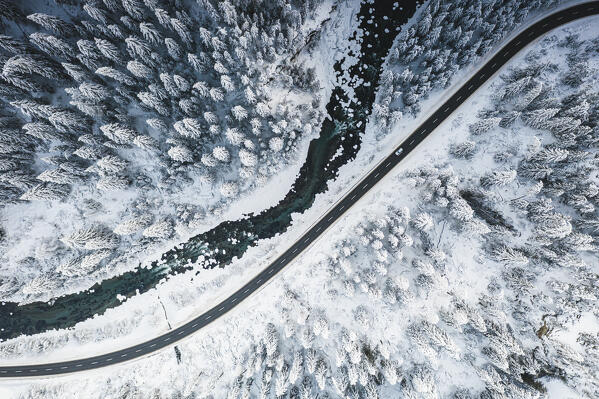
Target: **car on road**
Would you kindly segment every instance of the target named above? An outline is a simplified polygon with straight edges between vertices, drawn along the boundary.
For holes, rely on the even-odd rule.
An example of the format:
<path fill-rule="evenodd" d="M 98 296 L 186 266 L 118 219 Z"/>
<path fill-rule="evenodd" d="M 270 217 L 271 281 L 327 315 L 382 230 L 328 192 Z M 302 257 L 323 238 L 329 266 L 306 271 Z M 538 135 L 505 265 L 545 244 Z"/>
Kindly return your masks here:
<path fill-rule="evenodd" d="M 403 151 L 403 148 L 399 148 L 399 149 L 395 151 L 395 155 L 399 156 Z"/>

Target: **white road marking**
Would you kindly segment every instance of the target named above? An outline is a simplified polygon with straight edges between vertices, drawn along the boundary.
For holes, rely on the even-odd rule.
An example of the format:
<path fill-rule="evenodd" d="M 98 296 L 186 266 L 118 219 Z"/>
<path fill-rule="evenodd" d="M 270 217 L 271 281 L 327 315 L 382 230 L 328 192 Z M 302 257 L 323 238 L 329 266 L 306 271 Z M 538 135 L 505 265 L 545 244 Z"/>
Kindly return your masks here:
<path fill-rule="evenodd" d="M 137 349 L 135 352 L 137 353 L 141 351 L 141 349 Z"/>
<path fill-rule="evenodd" d="M 316 231 L 317 232 L 321 230 L 321 227 L 319 226 Z"/>
<path fill-rule="evenodd" d="M 340 211 L 344 209 L 345 207 L 345 205 L 342 205 L 339 209 Z"/>
<path fill-rule="evenodd" d="M 356 196 L 358 194 L 355 194 L 349 199 L 353 200 Z"/>
<path fill-rule="evenodd" d="M 468 86 L 469 91 L 471 88 L 472 90 L 473 85 L 472 84 Z"/>
<path fill-rule="evenodd" d="M 380 173 L 376 173 L 378 174 L 375 174 L 374 178 L 378 177 Z"/>
<path fill-rule="evenodd" d="M 248 289 L 247 289 L 243 292 L 246 293 L 250 290 Z"/>
<path fill-rule="evenodd" d="M 391 161 L 387 162 L 385 166 L 388 167 L 391 163 Z"/>
<path fill-rule="evenodd" d="M 492 68 L 496 66 L 497 63 L 495 61 L 491 66 Z"/>
<path fill-rule="evenodd" d="M 121 357 L 125 357 L 129 355 L 126 353 L 124 354 L 122 354 Z"/>
<path fill-rule="evenodd" d="M 199 324 L 197 323 L 196 323 L 192 325 L 192 328 L 194 328 Z"/>
<path fill-rule="evenodd" d="M 207 321 L 209 319 L 213 316 L 210 315 L 208 315 L 205 317 Z"/>
<path fill-rule="evenodd" d="M 333 217 L 332 214 L 327 220 L 327 221 L 331 221 Z"/>
<path fill-rule="evenodd" d="M 451 107 L 446 107 L 444 110 L 444 112 L 447 112 L 450 108 Z"/>
<path fill-rule="evenodd" d="M 98 363 L 99 362 L 95 361 L 90 364 L 94 365 Z"/>
<path fill-rule="evenodd" d="M 268 274 L 272 274 L 273 270 L 274 269 L 270 269 L 268 273 Z"/>
<path fill-rule="evenodd" d="M 15 373 L 22 373 L 22 370 L 16 370 Z"/>
<path fill-rule="evenodd" d="M 548 25 L 548 23 L 546 23 L 541 26 L 543 27 L 547 27 Z"/>
<path fill-rule="evenodd" d="M 297 252 L 297 248 L 296 248 L 291 252 L 293 253 Z"/>
<path fill-rule="evenodd" d="M 458 96 L 456 100 L 460 101 L 459 100 L 463 97 L 461 96 L 459 96 L 459 98 Z"/>
<path fill-rule="evenodd" d="M 113 360 L 114 359 L 110 358 L 105 361 L 108 362 L 109 362 Z"/>
<path fill-rule="evenodd" d="M 54 369 L 52 368 L 49 368 L 45 369 L 45 371 L 51 371 Z"/>
<path fill-rule="evenodd" d="M 2 373 L 7 373 L 7 371 L 0 371 Z M 49 371 L 53 369 L 45 369 Z"/>
<path fill-rule="evenodd" d="M 481 73 L 480 79 L 484 78 L 486 75 L 484 72 L 482 75 Z"/>
<path fill-rule="evenodd" d="M 60 367 L 60 369 L 66 369 L 69 367 L 65 366 L 61 366 L 63 367 Z"/>
<path fill-rule="evenodd" d="M 150 347 L 152 347 L 156 346 L 155 342 L 154 344 L 151 344 Z"/>
<path fill-rule="evenodd" d="M 186 331 L 181 331 L 176 335 L 180 335 L 184 333 Z"/>
<path fill-rule="evenodd" d="M 222 307 L 221 307 L 217 310 L 220 311 L 224 310 L 224 306 Z M 258 282 L 259 283 L 261 280 L 258 281 Z"/>
<path fill-rule="evenodd" d="M 517 46 L 522 42 L 520 40 L 516 42 L 515 45 Z"/>
<path fill-rule="evenodd" d="M 282 259 L 281 262 L 282 263 L 284 263 L 285 262 L 287 258 L 286 257 Z"/>
<path fill-rule="evenodd" d="M 81 367 L 82 365 L 83 364 L 78 364 L 74 367 Z"/>
<path fill-rule="evenodd" d="M 409 143 L 410 146 L 414 141 L 414 139 L 412 139 Z"/>
<path fill-rule="evenodd" d="M 438 119 L 439 118 L 435 118 L 432 122 L 433 123 L 435 123 Z"/>
<path fill-rule="evenodd" d="M 163 339 L 163 342 L 168 342 L 170 339 L 170 337 L 166 337 L 168 338 Z"/>

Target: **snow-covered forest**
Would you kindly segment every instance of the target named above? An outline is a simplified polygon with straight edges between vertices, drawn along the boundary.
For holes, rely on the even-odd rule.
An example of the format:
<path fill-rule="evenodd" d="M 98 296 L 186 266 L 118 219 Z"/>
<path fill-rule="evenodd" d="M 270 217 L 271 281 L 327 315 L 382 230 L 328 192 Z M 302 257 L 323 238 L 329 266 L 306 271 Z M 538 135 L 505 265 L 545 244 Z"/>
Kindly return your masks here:
<path fill-rule="evenodd" d="M 1 248 L 0 300 L 32 302 L 90 287 L 95 282 L 123 273 L 219 221 L 232 202 L 263 186 L 290 164 L 302 162 L 298 149 L 316 135 L 323 117 L 322 88 L 313 69 L 304 65 L 298 55 L 310 42 L 327 15 L 319 1 L 265 1 L 88 0 L 79 2 L 6 2 L 2 15 L 0 96 L 2 100 L 0 150 L 0 244 Z M 382 137 L 399 121 L 419 114 L 422 103 L 433 91 L 444 89 L 458 72 L 478 60 L 530 14 L 553 6 L 556 0 L 473 2 L 437 1 L 426 3 L 411 26 L 404 28 L 389 55 L 373 114 Z"/>
<path fill-rule="evenodd" d="M 388 126 L 393 126 L 404 114 L 415 116 L 421 112 L 422 103 L 431 93 L 448 87 L 457 73 L 490 52 L 506 35 L 514 31 L 531 13 L 547 10 L 559 3 L 559 0 L 507 1 L 497 1 L 485 2 L 477 0 L 459 1 L 440 0 L 426 3 L 413 25 L 403 31 L 395 42 L 386 61 L 386 69 L 382 75 L 378 95 L 379 102 L 373 107 L 373 114 L 383 131 Z"/>
<path fill-rule="evenodd" d="M 0 77 L 0 243 L 1 247 L 0 298 L 4 300 L 32 300 L 89 286 L 99 278 L 106 278 L 137 266 L 140 258 L 159 250 L 165 241 L 187 236 L 225 211 L 232 201 L 264 184 L 286 166 L 298 160 L 298 146 L 316 135 L 322 116 L 318 83 L 313 70 L 294 59 L 322 18 L 317 1 L 108 0 L 64 1 L 48 2 L 0 2 L 0 62 L 2 66 Z"/>
<path fill-rule="evenodd" d="M 594 17 L 551 33 L 529 48 L 473 96 L 410 155 L 402 165 L 350 211 L 345 218 L 307 253 L 261 291 L 214 325 L 179 345 L 181 360 L 170 350 L 134 363 L 79 376 L 38 383 L 9 385 L 16 398 L 74 398 L 91 391 L 90 397 L 225 398 L 598 398 L 599 331 L 597 250 L 599 191 L 597 152 L 599 132 L 599 44 L 598 19 Z M 0 345 L 3 358 L 14 352 L 66 346 L 69 342 L 21 338 Z M 385 133 L 390 125 L 371 126 Z M 380 107 L 387 98 L 379 91 Z"/>

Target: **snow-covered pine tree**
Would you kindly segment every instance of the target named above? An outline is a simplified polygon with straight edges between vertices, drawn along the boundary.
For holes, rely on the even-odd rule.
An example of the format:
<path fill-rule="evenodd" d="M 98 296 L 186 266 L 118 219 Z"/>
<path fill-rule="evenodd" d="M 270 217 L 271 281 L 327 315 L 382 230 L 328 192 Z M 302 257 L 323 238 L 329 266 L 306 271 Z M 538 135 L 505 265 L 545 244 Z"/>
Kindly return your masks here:
<path fill-rule="evenodd" d="M 94 249 L 115 248 L 119 243 L 119 238 L 104 226 L 96 225 L 92 225 L 92 226 L 76 231 L 69 235 L 61 238 L 61 241 L 71 248 Z"/>

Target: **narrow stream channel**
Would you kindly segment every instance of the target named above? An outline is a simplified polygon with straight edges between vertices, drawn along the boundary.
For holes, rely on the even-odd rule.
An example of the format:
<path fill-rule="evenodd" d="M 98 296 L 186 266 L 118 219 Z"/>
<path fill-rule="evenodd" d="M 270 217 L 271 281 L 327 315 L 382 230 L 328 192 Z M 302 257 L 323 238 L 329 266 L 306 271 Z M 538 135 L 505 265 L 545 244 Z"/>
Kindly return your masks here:
<path fill-rule="evenodd" d="M 184 244 L 163 254 L 160 262 L 154 262 L 150 268 L 139 268 L 96 284 L 88 290 L 56 298 L 49 302 L 35 302 L 20 306 L 16 303 L 8 302 L 0 304 L 0 339 L 9 339 L 24 334 L 34 334 L 53 329 L 68 328 L 97 314 L 103 314 L 107 309 L 121 305 L 116 295 L 128 297 L 143 293 L 154 287 L 167 276 L 191 270 L 187 260 L 195 262 L 204 251 L 218 249 L 216 257 L 218 267 L 225 267 L 235 257 L 241 257 L 249 247 L 257 245 L 258 240 L 270 238 L 287 230 L 291 223 L 291 214 L 303 212 L 311 207 L 317 194 L 325 192 L 331 179 L 335 178 L 341 166 L 353 160 L 360 148 L 361 138 L 374 101 L 380 73 L 380 68 L 399 29 L 413 14 L 418 3 L 414 0 L 400 1 L 377 0 L 370 4 L 363 2 L 358 16 L 361 22 L 359 26 L 364 32 L 358 62 L 348 70 L 350 78 L 358 83 L 353 87 L 357 101 L 350 101 L 341 86 L 341 62 L 335 65 L 338 84 L 332 92 L 327 108 L 328 115 L 321 127 L 320 136 L 311 142 L 306 160 L 292 188 L 280 203 L 257 214 L 252 214 L 235 221 L 227 221 L 204 233 L 197 235 Z M 341 156 L 334 156 L 341 147 Z"/>

